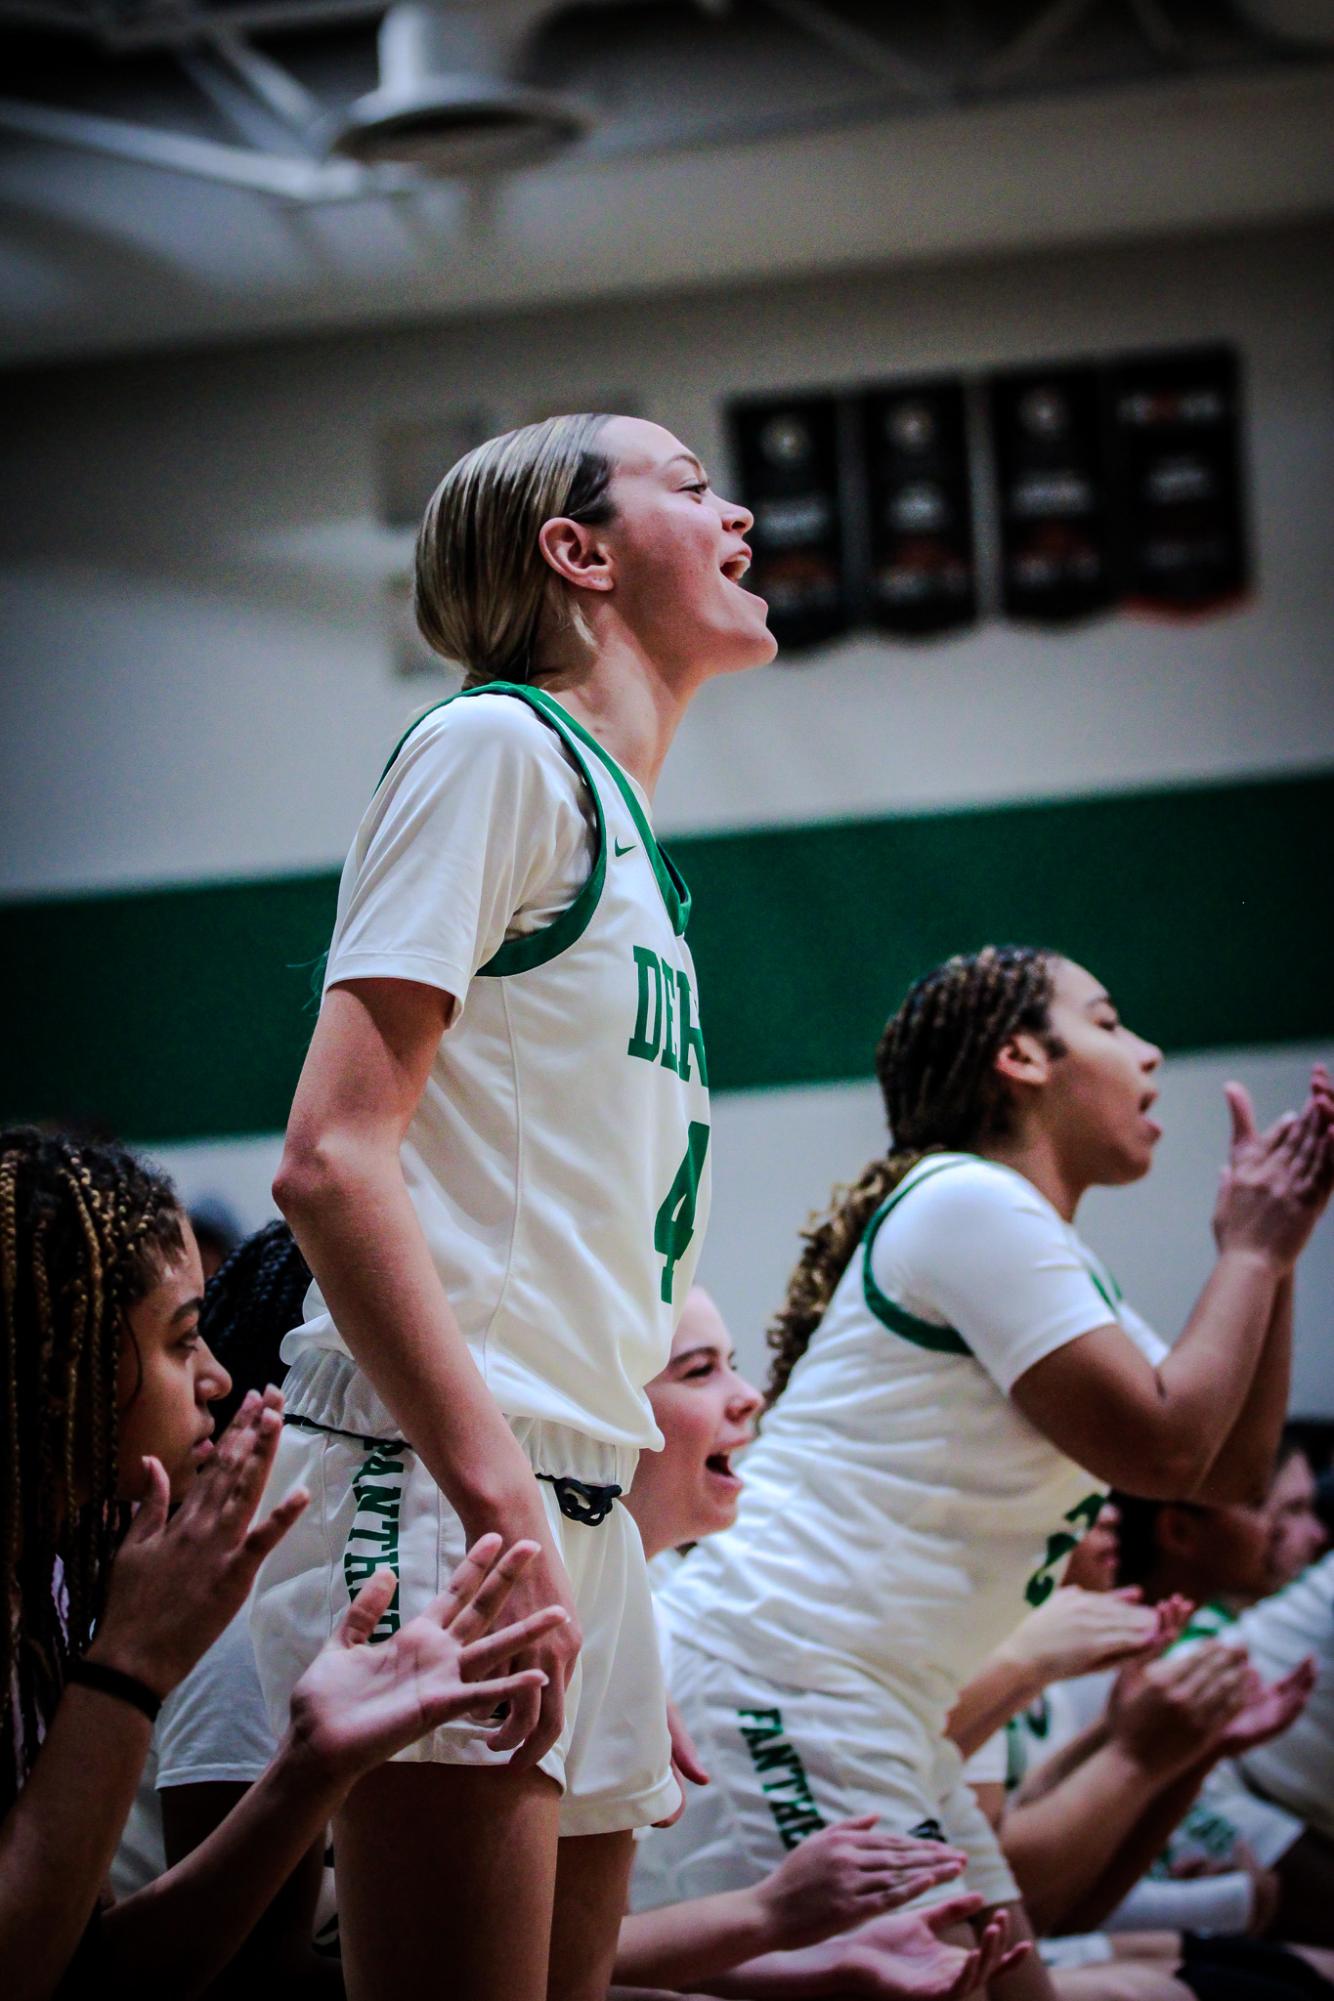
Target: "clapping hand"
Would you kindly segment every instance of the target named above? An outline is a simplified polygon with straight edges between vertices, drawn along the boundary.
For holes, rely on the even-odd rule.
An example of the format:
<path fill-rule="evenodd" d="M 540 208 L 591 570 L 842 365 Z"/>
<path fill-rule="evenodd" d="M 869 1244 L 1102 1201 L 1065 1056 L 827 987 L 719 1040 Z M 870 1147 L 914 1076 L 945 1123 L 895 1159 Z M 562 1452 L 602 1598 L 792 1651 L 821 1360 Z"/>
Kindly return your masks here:
<path fill-rule="evenodd" d="M 1229 1719 L 1218 1740 L 1219 1756 L 1237 1756 L 1257 1748 L 1287 1730 L 1302 1712 L 1315 1686 L 1317 1669 L 1314 1657 L 1308 1657 L 1279 1680 L 1266 1685 L 1252 1668 L 1247 1679 L 1245 1705 Z"/>
<path fill-rule="evenodd" d="M 903 1912 L 877 1919 L 846 1939 L 835 1940 L 810 1958 L 827 1961 L 831 1991 L 841 1995 L 878 1997 L 878 2001 L 958 2001 L 1011 1971 L 1032 1950 L 1028 1941 L 1010 1945 L 1008 1913 L 997 1910 L 970 1949 L 940 1935 L 976 1917 L 984 1905 L 981 1896 L 966 1893 L 919 1912 Z"/>
<path fill-rule="evenodd" d="M 281 1429 L 282 1395 L 272 1387 L 262 1394 L 250 1391 L 181 1505 L 169 1514 L 169 1481 L 160 1461 L 150 1456 L 143 1461 L 147 1491 L 113 1561 L 107 1604 L 88 1655 L 135 1676 L 161 1697 L 174 1688 L 241 1609 L 260 1564 L 308 1504 L 304 1490 L 289 1493 L 260 1524 L 251 1526 L 275 1455 Z"/>
<path fill-rule="evenodd" d="M 491 1630 L 517 1581 L 539 1551 L 536 1542 L 516 1542 L 505 1550 L 500 1534 L 489 1533 L 474 1543 L 443 1593 L 387 1640 L 370 1645 L 370 1638 L 393 1599 L 398 1580 L 390 1569 L 378 1570 L 364 1586 L 335 1632 L 297 1684 L 292 1697 L 290 1743 L 294 1752 L 342 1789 L 439 1725 L 461 1717 L 488 1719 L 499 1704 L 546 1683 L 543 1671 L 533 1666 L 486 1680 L 487 1671 L 505 1663 L 567 1618 L 562 1606 L 549 1606 L 497 1630 Z"/>
<path fill-rule="evenodd" d="M 869 1813 L 835 1824 L 805 1838 L 756 1889 L 766 1909 L 769 1933 L 786 1951 L 810 1945 L 905 1904 L 931 1888 L 958 1877 L 967 1863 L 963 1852 L 934 1840 L 890 1833 L 877 1826 L 878 1815 Z"/>

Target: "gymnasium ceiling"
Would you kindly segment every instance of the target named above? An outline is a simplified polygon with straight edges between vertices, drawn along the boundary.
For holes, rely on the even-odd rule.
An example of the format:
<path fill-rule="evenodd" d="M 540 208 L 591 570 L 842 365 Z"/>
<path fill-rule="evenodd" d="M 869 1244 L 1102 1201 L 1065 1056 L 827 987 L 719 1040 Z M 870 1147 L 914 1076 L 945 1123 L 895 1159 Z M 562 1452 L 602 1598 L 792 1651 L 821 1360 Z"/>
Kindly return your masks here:
<path fill-rule="evenodd" d="M 584 0 L 575 5 L 493 0 L 532 19 L 515 73 L 523 83 L 582 107 L 587 129 L 544 160 L 510 169 L 431 177 L 393 166 L 368 171 L 326 150 L 349 105 L 375 89 L 382 0 L 0 0 L 0 363 L 249 337 L 282 329 L 343 328 L 719 280 L 1298 217 L 1334 210 L 1334 30 L 1292 33 L 1320 14 L 1323 0 L 666 0 Z"/>

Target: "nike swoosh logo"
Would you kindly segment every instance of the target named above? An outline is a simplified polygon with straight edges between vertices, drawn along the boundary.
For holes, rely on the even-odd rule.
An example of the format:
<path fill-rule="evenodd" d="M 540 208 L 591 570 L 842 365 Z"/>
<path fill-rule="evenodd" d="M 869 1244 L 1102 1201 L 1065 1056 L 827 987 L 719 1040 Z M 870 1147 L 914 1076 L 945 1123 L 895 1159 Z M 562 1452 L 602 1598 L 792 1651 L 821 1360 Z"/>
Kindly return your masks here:
<path fill-rule="evenodd" d="M 637 847 L 638 843 L 631 843 L 623 845 L 618 841 L 614 843 L 614 850 L 615 854 L 618 858 L 632 851 Z"/>

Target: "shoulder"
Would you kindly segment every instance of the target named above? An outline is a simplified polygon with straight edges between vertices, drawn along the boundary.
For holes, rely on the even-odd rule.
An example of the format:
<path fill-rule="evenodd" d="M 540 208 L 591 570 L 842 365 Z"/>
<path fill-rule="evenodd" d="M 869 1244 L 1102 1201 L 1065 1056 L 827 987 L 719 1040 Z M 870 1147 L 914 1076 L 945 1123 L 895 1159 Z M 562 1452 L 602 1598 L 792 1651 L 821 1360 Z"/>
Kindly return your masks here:
<path fill-rule="evenodd" d="M 517 695 L 481 694 L 450 698 L 424 713 L 403 735 L 390 767 L 391 772 L 417 760 L 455 755 L 471 757 L 488 749 L 504 754 L 565 762 L 558 730 L 541 717 L 534 705 Z"/>
<path fill-rule="evenodd" d="M 915 1228 L 973 1229 L 1020 1214 L 1060 1225 L 1049 1203 L 1023 1176 L 997 1163 L 972 1155 L 954 1155 L 928 1160 L 902 1183 L 885 1220 L 895 1222 L 899 1231 Z"/>

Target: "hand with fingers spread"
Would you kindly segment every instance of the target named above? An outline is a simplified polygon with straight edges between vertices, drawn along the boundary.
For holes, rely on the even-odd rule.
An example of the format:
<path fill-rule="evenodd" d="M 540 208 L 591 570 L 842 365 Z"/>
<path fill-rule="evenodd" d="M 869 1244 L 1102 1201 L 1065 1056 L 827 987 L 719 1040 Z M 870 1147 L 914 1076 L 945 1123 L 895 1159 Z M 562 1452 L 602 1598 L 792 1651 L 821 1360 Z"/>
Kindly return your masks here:
<path fill-rule="evenodd" d="M 1242 1085 L 1230 1082 L 1225 1090 L 1231 1121 L 1231 1142 L 1212 1222 L 1219 1251 L 1246 1250 L 1267 1256 L 1287 1271 L 1295 1264 L 1334 1188 L 1334 1092 L 1323 1066 L 1316 1067 L 1308 1100 L 1300 1113 L 1286 1113 L 1264 1133 L 1257 1131 L 1251 1098 Z"/>
<path fill-rule="evenodd" d="M 774 1943 L 787 1950 L 813 1943 L 903 1905 L 934 1886 L 957 1878 L 967 1863 L 963 1853 L 939 1842 L 890 1833 L 877 1826 L 878 1815 L 866 1814 L 827 1827 L 803 1840 L 755 1890 L 764 1906 Z"/>
<path fill-rule="evenodd" d="M 241 1609 L 259 1566 L 306 1506 L 308 1496 L 300 1489 L 284 1498 L 260 1524 L 252 1524 L 275 1454 L 281 1430 L 282 1396 L 273 1389 L 249 1393 L 181 1505 L 169 1516 L 168 1477 L 157 1458 L 144 1459 L 147 1493 L 117 1551 L 111 1573 L 107 1603 L 88 1656 L 136 1677 L 162 1697 L 174 1688 Z"/>
<path fill-rule="evenodd" d="M 970 1949 L 941 1935 L 977 1918 L 984 1904 L 980 1896 L 969 1894 L 949 1899 L 927 1910 L 881 1917 L 851 1935 L 802 1955 L 829 1994 L 878 1997 L 878 2001 L 959 2001 L 1015 1968 L 1031 1951 L 1030 1943 L 1009 1944 L 1009 1916 L 997 1910 Z"/>
<path fill-rule="evenodd" d="M 556 1605 L 565 1611 L 564 1621 L 545 1623 L 535 1639 L 503 1669 L 536 1668 L 544 1679 L 523 1682 L 508 1702 L 507 1713 L 491 1740 L 494 1750 L 513 1752 L 512 1763 L 516 1768 L 534 1767 L 557 1740 L 563 1726 L 566 1685 L 583 1641 L 569 1580 L 553 1542 L 535 1482 L 528 1476 L 528 1491 L 503 1506 L 484 1524 L 467 1523 L 472 1535 L 500 1532 L 506 1543 L 518 1540 L 534 1544 L 534 1554 L 513 1579 L 509 1603 L 510 1616 L 516 1623 Z"/>
<path fill-rule="evenodd" d="M 1221 1735 L 1246 1706 L 1252 1675 L 1244 1650 L 1212 1641 L 1192 1651 L 1123 1670 L 1114 1688 L 1108 1715 L 1112 1739 L 1142 1768 L 1164 1777 L 1186 1769 L 1206 1758 L 1218 1757 Z"/>
<path fill-rule="evenodd" d="M 467 1715 L 484 1721 L 498 1706 L 544 1686 L 543 1670 L 530 1666 L 511 1671 L 505 1667 L 566 1620 L 563 1606 L 547 1606 L 496 1629 L 495 1622 L 539 1552 L 535 1542 L 519 1542 L 506 1549 L 497 1533 L 475 1542 L 443 1593 L 388 1639 L 371 1645 L 371 1636 L 394 1597 L 398 1582 L 390 1569 L 380 1570 L 365 1584 L 335 1633 L 297 1684 L 291 1705 L 291 1745 L 331 1781 L 346 1786 L 440 1724 Z"/>

